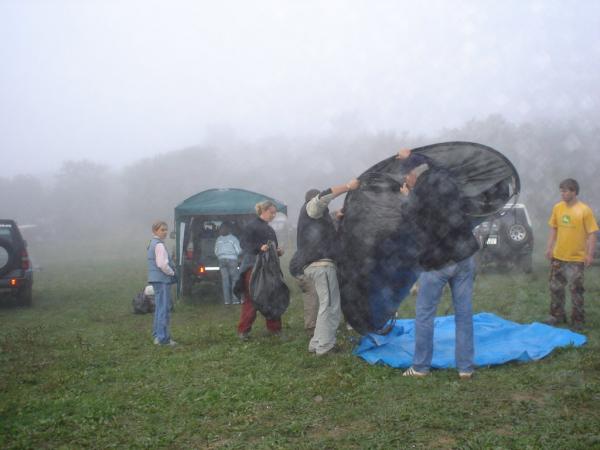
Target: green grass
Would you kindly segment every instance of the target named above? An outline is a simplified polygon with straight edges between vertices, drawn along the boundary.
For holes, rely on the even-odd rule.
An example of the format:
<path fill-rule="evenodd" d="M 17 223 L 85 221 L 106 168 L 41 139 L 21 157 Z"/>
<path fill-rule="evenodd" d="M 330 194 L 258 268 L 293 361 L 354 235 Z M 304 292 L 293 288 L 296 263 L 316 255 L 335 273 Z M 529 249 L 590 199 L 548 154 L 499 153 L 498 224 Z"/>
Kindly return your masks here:
<path fill-rule="evenodd" d="M 64 263 L 52 263 L 48 253 L 43 259 L 43 270 L 36 274 L 33 308 L 0 307 L 0 448 L 222 448 L 239 449 L 294 448 L 377 448 L 600 448 L 600 355 L 598 345 L 600 321 L 598 266 L 586 271 L 588 342 L 585 347 L 561 349 L 539 362 L 479 368 L 475 380 L 460 383 L 454 370 L 435 371 L 431 377 L 421 380 L 402 378 L 400 370 L 370 365 L 350 354 L 357 336 L 340 328 L 339 337 L 344 352 L 321 358 L 307 352 L 307 339 L 303 330 L 301 298 L 292 281 L 292 303 L 284 318 L 285 339 L 263 336 L 264 320 L 258 317 L 250 342 L 240 342 L 234 334 L 240 308 L 221 306 L 211 290 L 197 291 L 197 298 L 180 300 L 172 317 L 172 334 L 180 344 L 174 348 L 159 348 L 151 343 L 151 315 L 134 315 L 130 312 L 131 298 L 145 283 L 144 252 L 122 251 L 126 258 L 107 252 L 93 260 L 73 255 Z M 513 321 L 526 322 L 544 319 L 548 309 L 547 274 L 545 263 L 539 262 L 533 275 L 487 273 L 477 278 L 474 300 L 475 310 L 493 312 Z M 411 317 L 414 313 L 414 297 L 401 306 L 400 316 Z M 450 300 L 446 295 L 439 308 L 440 315 L 449 310 Z"/>

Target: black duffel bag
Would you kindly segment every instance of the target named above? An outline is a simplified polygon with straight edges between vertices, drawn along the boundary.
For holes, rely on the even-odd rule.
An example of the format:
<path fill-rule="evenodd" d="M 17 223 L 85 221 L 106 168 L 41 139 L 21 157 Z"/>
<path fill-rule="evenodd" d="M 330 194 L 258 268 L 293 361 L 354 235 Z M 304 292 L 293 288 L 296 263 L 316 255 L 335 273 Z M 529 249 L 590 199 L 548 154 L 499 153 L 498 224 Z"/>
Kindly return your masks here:
<path fill-rule="evenodd" d="M 261 252 L 257 255 L 250 282 L 250 293 L 254 307 L 268 320 L 276 320 L 280 318 L 288 308 L 290 299 L 289 289 L 285 283 L 276 248 L 274 242 L 270 241 L 267 244 L 269 248 L 267 252 Z"/>

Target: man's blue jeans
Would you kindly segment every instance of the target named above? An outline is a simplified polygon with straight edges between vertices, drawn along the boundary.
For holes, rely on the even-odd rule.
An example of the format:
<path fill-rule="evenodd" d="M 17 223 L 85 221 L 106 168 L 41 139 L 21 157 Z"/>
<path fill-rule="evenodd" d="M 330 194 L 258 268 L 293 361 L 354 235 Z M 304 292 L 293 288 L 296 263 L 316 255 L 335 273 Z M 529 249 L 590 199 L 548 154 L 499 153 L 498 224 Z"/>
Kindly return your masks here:
<path fill-rule="evenodd" d="M 240 276 L 238 266 L 237 260 L 231 259 L 219 259 L 220 272 L 222 280 L 222 284 L 224 304 L 228 305 L 234 303 L 239 303 L 239 299 L 237 299 L 233 293 L 233 288 Z"/>
<path fill-rule="evenodd" d="M 170 308 L 171 302 L 170 295 L 171 285 L 166 283 L 151 283 L 154 289 L 155 295 L 155 309 L 153 327 L 153 336 L 158 340 L 159 344 L 168 344 L 171 339 L 169 328 L 170 316 Z"/>
<path fill-rule="evenodd" d="M 413 361 L 413 368 L 420 372 L 429 372 L 433 354 L 434 319 L 443 290 L 446 283 L 450 285 L 455 314 L 455 357 L 457 369 L 461 372 L 472 372 L 474 368 L 473 360 L 474 354 L 472 308 L 472 297 L 474 273 L 474 261 L 472 256 L 455 264 L 451 264 L 441 269 L 422 273 L 419 278 L 419 289 L 416 304 L 415 337 L 415 349 Z"/>

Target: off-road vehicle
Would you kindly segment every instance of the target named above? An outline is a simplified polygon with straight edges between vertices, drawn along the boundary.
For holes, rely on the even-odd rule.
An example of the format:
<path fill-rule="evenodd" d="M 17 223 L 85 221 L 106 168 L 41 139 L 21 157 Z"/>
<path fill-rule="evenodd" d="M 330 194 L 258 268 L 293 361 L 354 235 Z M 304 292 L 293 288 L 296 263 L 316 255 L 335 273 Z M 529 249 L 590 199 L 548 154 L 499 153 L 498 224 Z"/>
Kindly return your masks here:
<path fill-rule="evenodd" d="M 477 267 L 479 271 L 494 265 L 499 268 L 513 267 L 529 274 L 532 270 L 532 257 L 534 240 L 531 223 L 525 204 L 508 204 L 500 212 L 483 222 L 474 229 L 474 233 L 480 244 L 481 249 L 476 254 Z"/>
<path fill-rule="evenodd" d="M 25 306 L 30 306 L 32 302 L 32 297 L 33 273 L 27 250 L 27 243 L 23 238 L 19 229 L 15 221 L 7 219 L 0 219 L 0 301 L 7 298 L 16 298 L 19 304 Z"/>

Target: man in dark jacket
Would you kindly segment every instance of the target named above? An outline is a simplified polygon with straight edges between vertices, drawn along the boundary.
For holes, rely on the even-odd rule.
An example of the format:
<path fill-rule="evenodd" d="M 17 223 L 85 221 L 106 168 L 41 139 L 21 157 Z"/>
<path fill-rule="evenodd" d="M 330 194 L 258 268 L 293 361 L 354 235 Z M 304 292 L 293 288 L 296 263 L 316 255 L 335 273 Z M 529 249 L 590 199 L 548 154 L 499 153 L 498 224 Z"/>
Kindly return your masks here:
<path fill-rule="evenodd" d="M 313 282 L 318 296 L 319 305 L 314 334 L 309 344 L 308 350 L 319 355 L 324 355 L 335 347 L 336 339 L 335 335 L 341 318 L 340 295 L 337 274 L 336 262 L 339 252 L 339 245 L 334 224 L 327 207 L 331 201 L 342 194 L 359 187 L 359 182 L 356 178 L 343 185 L 335 186 L 321 192 L 313 191 L 314 196 L 305 203 L 301 209 L 298 221 L 297 244 L 297 251 L 294 256 L 291 270 L 293 275 L 301 273 Z"/>
<path fill-rule="evenodd" d="M 421 377 L 429 373 L 432 359 L 433 347 L 434 318 L 445 284 L 450 284 L 455 314 L 456 333 L 455 340 L 456 349 L 455 353 L 456 365 L 461 379 L 470 379 L 474 369 L 474 355 L 472 309 L 472 293 L 474 273 L 474 263 L 472 255 L 478 250 L 479 246 L 472 233 L 470 220 L 465 214 L 459 190 L 451 175 L 442 168 L 432 167 L 426 157 L 401 150 L 398 157 L 404 160 L 408 174 L 402 192 L 410 196 L 406 211 L 414 224 L 419 248 L 419 264 L 425 271 L 419 276 L 419 288 L 416 305 L 415 334 L 415 349 L 412 366 L 404 372 L 404 376 Z"/>

